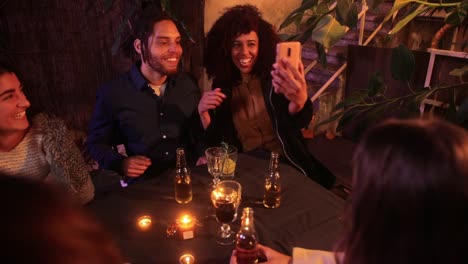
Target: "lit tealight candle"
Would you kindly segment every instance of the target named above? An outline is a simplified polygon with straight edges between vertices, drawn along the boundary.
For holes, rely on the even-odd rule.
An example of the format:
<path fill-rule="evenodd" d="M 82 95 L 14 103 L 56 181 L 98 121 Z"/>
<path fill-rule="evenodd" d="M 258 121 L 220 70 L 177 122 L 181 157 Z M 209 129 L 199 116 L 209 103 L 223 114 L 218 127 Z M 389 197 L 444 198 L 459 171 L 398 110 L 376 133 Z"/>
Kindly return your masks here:
<path fill-rule="evenodd" d="M 139 217 L 137 221 L 137 227 L 142 231 L 146 231 L 150 229 L 152 225 L 152 221 L 150 216 L 145 215 L 140 217 Z"/>
<path fill-rule="evenodd" d="M 181 264 L 191 264 L 195 263 L 195 259 L 193 255 L 189 254 L 185 254 L 180 257 L 179 262 Z"/>
<path fill-rule="evenodd" d="M 179 230 L 180 235 L 183 240 L 188 239 L 190 239 L 194 237 L 194 229 L 195 221 L 190 215 L 186 214 L 185 214 L 177 220 L 178 232 Z"/>

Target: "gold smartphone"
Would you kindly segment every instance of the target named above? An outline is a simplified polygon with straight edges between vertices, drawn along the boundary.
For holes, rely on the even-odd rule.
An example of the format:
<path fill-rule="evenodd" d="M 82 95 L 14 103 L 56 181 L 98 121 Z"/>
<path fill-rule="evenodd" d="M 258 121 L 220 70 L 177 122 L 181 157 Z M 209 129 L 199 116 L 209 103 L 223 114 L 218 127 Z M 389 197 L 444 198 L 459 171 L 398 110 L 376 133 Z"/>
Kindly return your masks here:
<path fill-rule="evenodd" d="M 301 59 L 301 43 L 299 42 L 281 42 L 277 44 L 276 51 L 276 61 L 278 62 L 281 58 L 286 58 L 290 61 L 291 65 L 297 69 L 299 64 L 299 62 Z"/>

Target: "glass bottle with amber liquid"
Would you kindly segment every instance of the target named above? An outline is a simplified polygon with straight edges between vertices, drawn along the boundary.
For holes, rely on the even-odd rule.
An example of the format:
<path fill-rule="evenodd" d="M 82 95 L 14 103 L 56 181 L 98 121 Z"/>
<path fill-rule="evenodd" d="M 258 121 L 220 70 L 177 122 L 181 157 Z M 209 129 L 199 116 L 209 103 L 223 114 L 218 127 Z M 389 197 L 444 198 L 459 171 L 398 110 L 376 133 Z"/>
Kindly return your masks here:
<path fill-rule="evenodd" d="M 176 168 L 174 181 L 175 195 L 175 200 L 179 203 L 189 203 L 192 199 L 192 191 L 191 174 L 186 162 L 185 153 L 184 148 L 178 148 L 176 151 Z"/>
<path fill-rule="evenodd" d="M 281 181 L 279 171 L 279 154 L 276 152 L 271 152 L 271 156 L 270 161 L 269 170 L 267 173 L 265 178 L 264 195 L 263 203 L 265 207 L 270 208 L 276 208 L 280 206 L 281 200 Z"/>
<path fill-rule="evenodd" d="M 236 256 L 238 264 L 253 264 L 258 262 L 258 249 L 257 247 L 258 243 L 258 239 L 257 234 L 255 230 L 254 223 L 254 213 L 253 209 L 249 207 L 244 207 L 241 220 L 241 227 L 236 236 Z"/>

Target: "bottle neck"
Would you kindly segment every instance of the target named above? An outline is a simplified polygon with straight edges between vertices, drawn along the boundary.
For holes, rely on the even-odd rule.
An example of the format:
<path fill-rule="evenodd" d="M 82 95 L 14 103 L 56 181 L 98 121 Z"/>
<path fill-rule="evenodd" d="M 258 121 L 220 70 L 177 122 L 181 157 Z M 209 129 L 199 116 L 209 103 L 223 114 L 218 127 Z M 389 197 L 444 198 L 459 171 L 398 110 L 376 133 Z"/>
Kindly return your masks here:
<path fill-rule="evenodd" d="M 269 170 L 270 172 L 274 172 L 278 171 L 278 166 L 279 162 L 278 155 L 277 153 L 272 153 L 270 160 Z"/>
<path fill-rule="evenodd" d="M 186 168 L 185 167 L 187 166 L 186 163 L 185 153 L 183 149 L 177 149 L 176 154 L 176 169 Z"/>
<path fill-rule="evenodd" d="M 244 211 L 241 220 L 241 228 L 245 230 L 248 229 L 254 231 L 254 218 L 253 211 L 249 210 L 250 211 Z"/>

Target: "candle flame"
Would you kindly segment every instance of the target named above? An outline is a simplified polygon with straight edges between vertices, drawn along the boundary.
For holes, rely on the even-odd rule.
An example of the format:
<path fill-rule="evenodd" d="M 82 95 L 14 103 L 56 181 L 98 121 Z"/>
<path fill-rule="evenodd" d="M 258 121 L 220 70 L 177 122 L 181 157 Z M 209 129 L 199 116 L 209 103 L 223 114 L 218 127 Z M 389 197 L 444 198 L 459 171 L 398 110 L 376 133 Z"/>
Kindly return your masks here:
<path fill-rule="evenodd" d="M 193 255 L 189 254 L 185 254 L 180 257 L 179 262 L 182 264 L 191 264 L 195 263 L 195 259 Z"/>
<path fill-rule="evenodd" d="M 146 230 L 150 228 L 152 223 L 151 217 L 146 215 L 138 218 L 137 223 L 138 226 L 140 230 Z"/>
<path fill-rule="evenodd" d="M 183 216 L 181 220 L 181 221 L 183 224 L 187 224 L 191 222 L 192 220 L 190 216 L 186 214 L 186 215 Z"/>

